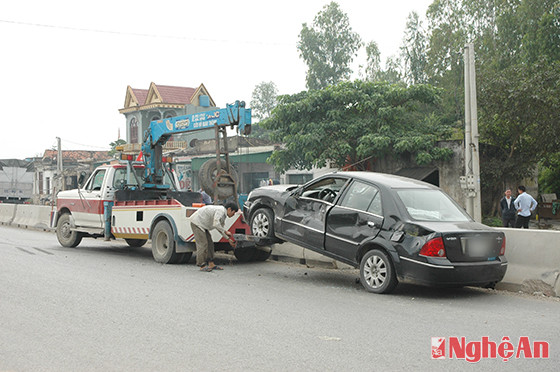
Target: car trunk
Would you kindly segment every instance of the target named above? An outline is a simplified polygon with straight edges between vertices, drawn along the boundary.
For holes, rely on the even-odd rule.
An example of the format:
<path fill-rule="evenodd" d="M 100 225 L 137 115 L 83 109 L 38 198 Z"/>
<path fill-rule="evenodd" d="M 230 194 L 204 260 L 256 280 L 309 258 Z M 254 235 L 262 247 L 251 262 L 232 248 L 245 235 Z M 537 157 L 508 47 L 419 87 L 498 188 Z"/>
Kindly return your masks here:
<path fill-rule="evenodd" d="M 474 231 L 470 232 L 453 232 L 443 233 L 442 235 L 447 257 L 452 262 L 470 262 L 491 261 L 496 259 L 500 254 L 502 243 L 505 238 L 503 233 L 498 231 Z"/>

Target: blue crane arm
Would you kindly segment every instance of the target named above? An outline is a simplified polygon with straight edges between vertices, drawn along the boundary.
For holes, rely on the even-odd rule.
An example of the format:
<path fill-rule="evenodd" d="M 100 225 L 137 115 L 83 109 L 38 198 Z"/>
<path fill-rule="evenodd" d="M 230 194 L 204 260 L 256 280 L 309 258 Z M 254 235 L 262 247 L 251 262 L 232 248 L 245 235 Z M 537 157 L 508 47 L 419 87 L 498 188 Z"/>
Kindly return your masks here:
<path fill-rule="evenodd" d="M 163 146 L 172 135 L 177 134 L 190 132 L 222 126 L 237 126 L 239 132 L 243 134 L 249 134 L 251 126 L 251 108 L 245 108 L 245 103 L 242 101 L 236 101 L 235 103 L 226 105 L 225 109 L 217 109 L 209 111 L 152 121 L 149 128 L 144 134 L 142 149 L 145 166 L 145 188 L 167 188 L 167 185 L 163 185 L 164 172 L 162 162 L 162 150 Z"/>

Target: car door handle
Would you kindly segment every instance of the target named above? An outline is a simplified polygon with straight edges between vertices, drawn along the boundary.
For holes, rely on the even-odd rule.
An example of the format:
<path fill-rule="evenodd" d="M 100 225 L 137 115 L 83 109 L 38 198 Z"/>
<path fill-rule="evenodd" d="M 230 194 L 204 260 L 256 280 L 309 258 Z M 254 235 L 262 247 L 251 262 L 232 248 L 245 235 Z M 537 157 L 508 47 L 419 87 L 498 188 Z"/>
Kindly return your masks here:
<path fill-rule="evenodd" d="M 375 227 L 375 223 L 372 221 L 368 221 L 367 224 L 367 226 L 373 228 Z"/>

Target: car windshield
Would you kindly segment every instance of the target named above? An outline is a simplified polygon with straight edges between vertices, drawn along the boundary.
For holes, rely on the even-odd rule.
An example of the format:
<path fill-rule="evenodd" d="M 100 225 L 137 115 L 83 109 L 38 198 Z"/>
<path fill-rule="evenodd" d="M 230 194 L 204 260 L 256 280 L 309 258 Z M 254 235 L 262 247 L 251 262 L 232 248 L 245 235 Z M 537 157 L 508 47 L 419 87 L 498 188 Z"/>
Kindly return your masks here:
<path fill-rule="evenodd" d="M 469 216 L 448 196 L 440 190 L 420 189 L 402 189 L 397 191 L 398 196 L 405 206 L 409 214 L 413 219 L 423 221 L 470 221 Z"/>

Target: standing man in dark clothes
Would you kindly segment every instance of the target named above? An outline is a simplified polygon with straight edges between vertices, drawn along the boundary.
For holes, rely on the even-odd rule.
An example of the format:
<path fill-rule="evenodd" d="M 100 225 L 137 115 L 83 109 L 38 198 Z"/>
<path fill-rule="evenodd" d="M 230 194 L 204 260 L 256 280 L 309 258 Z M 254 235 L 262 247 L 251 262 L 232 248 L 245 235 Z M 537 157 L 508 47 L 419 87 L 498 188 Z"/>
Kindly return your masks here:
<path fill-rule="evenodd" d="M 504 194 L 506 195 L 502 198 L 500 202 L 501 212 L 503 227 L 515 227 L 515 224 L 517 212 L 516 208 L 514 204 L 515 198 L 511 196 L 512 193 L 510 189 L 507 189 Z"/>

